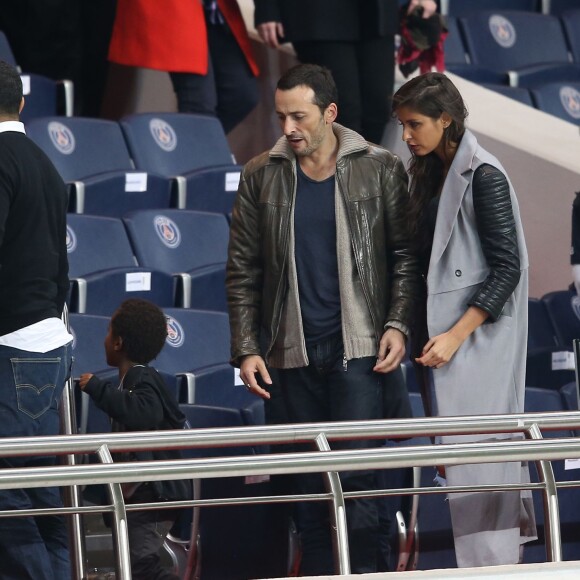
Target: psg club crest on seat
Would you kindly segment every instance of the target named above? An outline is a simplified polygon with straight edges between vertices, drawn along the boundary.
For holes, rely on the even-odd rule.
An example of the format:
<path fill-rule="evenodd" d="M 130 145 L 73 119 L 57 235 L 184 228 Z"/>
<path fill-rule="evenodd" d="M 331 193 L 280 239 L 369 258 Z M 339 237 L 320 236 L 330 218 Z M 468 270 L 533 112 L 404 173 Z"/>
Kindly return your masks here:
<path fill-rule="evenodd" d="M 576 119 L 580 119 L 580 92 L 573 87 L 569 86 L 564 86 L 560 88 L 559 94 L 562 105 L 566 111 L 572 118 Z"/>
<path fill-rule="evenodd" d="M 184 339 L 184 331 L 182 327 L 177 320 L 170 316 L 166 316 L 167 324 L 167 330 L 168 334 L 166 340 L 167 344 L 171 346 L 176 348 L 182 346 Z"/>
<path fill-rule="evenodd" d="M 177 142 L 177 137 L 175 132 L 169 124 L 163 120 L 158 118 L 155 118 L 150 121 L 149 126 L 152 136 L 159 147 L 165 151 L 172 151 L 176 148 Z"/>
<path fill-rule="evenodd" d="M 516 30 L 509 20 L 500 15 L 491 15 L 489 21 L 489 29 L 495 41 L 503 48 L 510 48 L 514 46 L 516 42 Z"/>
<path fill-rule="evenodd" d="M 74 231 L 71 227 L 67 225 L 66 230 L 66 246 L 68 254 L 74 252 L 77 246 L 77 239 L 76 235 Z"/>
<path fill-rule="evenodd" d="M 169 218 L 163 215 L 159 215 L 154 217 L 154 227 L 156 232 L 163 244 L 172 249 L 176 248 L 180 245 L 181 239 L 180 231 L 177 225 Z"/>
<path fill-rule="evenodd" d="M 59 122 L 50 122 L 47 129 L 51 140 L 56 149 L 61 153 L 67 155 L 72 153 L 75 149 L 75 140 L 73 132 L 65 125 Z"/>

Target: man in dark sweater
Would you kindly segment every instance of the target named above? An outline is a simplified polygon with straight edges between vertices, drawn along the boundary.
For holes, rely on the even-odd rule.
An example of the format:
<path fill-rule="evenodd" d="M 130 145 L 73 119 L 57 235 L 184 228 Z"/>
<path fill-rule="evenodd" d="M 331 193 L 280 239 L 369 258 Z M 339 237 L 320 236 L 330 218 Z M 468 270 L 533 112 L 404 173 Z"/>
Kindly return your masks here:
<path fill-rule="evenodd" d="M 55 435 L 59 433 L 59 401 L 70 371 L 72 338 L 61 319 L 68 286 L 68 266 L 66 248 L 66 222 L 67 192 L 63 181 L 48 158 L 25 134 L 19 115 L 24 103 L 21 79 L 16 70 L 0 60 L 0 437 Z M 16 517 L 2 521 L 0 528 L 0 578 L 66 580 L 70 575 L 66 524 L 61 516 Z M 0 510 L 61 507 L 59 488 L 0 490 Z M 55 464 L 55 457 L 0 458 L 0 468 L 31 467 Z"/>
<path fill-rule="evenodd" d="M 123 302 L 113 315 L 104 344 L 108 364 L 119 369 L 119 384 L 104 381 L 89 373 L 80 375 L 79 387 L 90 396 L 96 405 L 112 418 L 112 431 L 166 430 L 184 428 L 185 418 L 167 388 L 162 378 L 148 363 L 159 355 L 167 336 L 167 323 L 163 312 L 151 302 L 140 299 L 130 299 Z M 165 537 L 180 513 L 178 509 L 130 511 L 127 516 L 132 578 L 136 580 L 179 580 L 178 576 L 162 566 L 158 551 L 162 547 Z M 191 499 L 191 482 L 186 480 L 123 484 L 123 494 L 127 503 L 146 503 L 167 500 L 180 500 Z M 179 450 L 158 450 L 151 452 L 138 452 L 115 457 L 119 461 L 148 461 L 158 459 L 176 459 L 181 457 Z"/>

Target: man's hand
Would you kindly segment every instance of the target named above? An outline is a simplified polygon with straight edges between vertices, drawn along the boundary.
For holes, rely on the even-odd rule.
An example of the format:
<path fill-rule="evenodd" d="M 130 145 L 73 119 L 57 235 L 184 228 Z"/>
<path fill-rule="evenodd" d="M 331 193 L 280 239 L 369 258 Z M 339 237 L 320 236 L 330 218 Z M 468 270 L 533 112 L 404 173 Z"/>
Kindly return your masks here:
<path fill-rule="evenodd" d="M 405 335 L 397 329 L 393 328 L 389 328 L 383 335 L 379 344 L 379 351 L 377 359 L 377 363 L 373 369 L 375 372 L 386 373 L 393 371 L 398 367 L 405 354 Z"/>
<path fill-rule="evenodd" d="M 89 373 L 85 373 L 81 375 L 78 383 L 81 390 L 85 390 L 84 389 L 86 385 L 93 376 L 93 374 Z"/>
<path fill-rule="evenodd" d="M 249 355 L 244 357 L 240 366 L 240 377 L 248 390 L 253 393 L 265 399 L 270 399 L 270 393 L 266 390 L 259 386 L 256 377 L 257 373 L 265 383 L 271 385 L 272 381 L 266 367 L 264 359 L 258 355 Z"/>
<path fill-rule="evenodd" d="M 257 27 L 258 34 L 265 44 L 273 48 L 277 48 L 280 46 L 279 39 L 284 37 L 284 31 L 282 23 L 273 21 L 260 24 Z"/>

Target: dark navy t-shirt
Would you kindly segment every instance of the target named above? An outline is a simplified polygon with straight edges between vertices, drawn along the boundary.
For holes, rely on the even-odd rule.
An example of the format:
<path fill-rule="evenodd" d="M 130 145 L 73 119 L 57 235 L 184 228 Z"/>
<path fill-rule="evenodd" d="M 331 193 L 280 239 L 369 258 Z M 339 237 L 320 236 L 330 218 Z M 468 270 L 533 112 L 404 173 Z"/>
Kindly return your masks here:
<path fill-rule="evenodd" d="M 332 176 L 322 181 L 315 181 L 306 176 L 297 163 L 297 190 L 294 214 L 295 250 L 299 295 L 306 344 L 312 344 L 341 331 L 341 309 L 339 287 L 336 241 L 335 192 L 335 178 Z"/>

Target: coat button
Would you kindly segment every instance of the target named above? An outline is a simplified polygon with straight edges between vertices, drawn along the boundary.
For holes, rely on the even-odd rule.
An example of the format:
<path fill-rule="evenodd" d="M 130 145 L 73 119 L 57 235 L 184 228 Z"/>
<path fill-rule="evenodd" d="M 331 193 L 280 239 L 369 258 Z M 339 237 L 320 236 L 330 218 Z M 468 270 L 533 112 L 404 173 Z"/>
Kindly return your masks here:
<path fill-rule="evenodd" d="M 458 269 L 454 271 L 456 272 L 455 273 L 456 277 L 460 277 L 462 275 L 462 271 Z"/>

